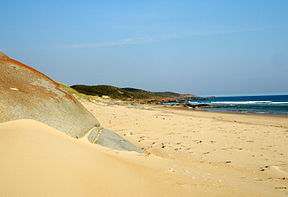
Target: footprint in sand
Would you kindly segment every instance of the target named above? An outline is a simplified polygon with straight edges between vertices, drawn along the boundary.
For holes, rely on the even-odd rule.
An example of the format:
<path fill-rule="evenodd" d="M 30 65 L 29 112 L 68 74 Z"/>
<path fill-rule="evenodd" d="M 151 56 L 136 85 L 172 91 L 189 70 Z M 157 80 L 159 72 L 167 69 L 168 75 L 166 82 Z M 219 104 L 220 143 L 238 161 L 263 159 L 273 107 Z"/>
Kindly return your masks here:
<path fill-rule="evenodd" d="M 273 165 L 265 166 L 265 167 L 260 169 L 260 171 L 266 171 L 268 173 L 272 176 L 279 179 L 286 180 L 288 179 L 288 164 L 282 164 L 284 165 L 279 164 L 281 165 Z"/>

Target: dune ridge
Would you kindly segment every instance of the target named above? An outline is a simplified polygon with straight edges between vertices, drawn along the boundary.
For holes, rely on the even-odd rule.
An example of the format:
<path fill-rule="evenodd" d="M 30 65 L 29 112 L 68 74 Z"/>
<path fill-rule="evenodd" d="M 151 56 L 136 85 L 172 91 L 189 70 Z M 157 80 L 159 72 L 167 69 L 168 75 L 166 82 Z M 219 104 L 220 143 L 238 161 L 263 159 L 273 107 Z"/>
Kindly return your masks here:
<path fill-rule="evenodd" d="M 65 135 L 59 131 L 44 124 L 33 120 L 18 120 L 0 124 L 0 153 L 1 157 L 0 170 L 1 177 L 0 180 L 0 196 L 159 196 L 163 195 L 168 196 L 185 195 L 185 190 L 180 186 L 174 185 L 174 179 L 152 167 L 143 165 L 141 161 L 145 157 L 135 153 L 112 151 L 108 149 L 88 142 L 85 138 L 78 140 Z"/>

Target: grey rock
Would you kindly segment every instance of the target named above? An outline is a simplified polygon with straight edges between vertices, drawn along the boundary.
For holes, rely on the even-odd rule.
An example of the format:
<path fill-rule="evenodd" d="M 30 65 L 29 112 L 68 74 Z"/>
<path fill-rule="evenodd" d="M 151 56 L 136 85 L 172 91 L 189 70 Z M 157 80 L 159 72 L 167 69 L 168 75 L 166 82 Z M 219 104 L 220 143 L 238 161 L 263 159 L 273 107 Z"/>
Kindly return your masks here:
<path fill-rule="evenodd" d="M 115 150 L 128 151 L 134 151 L 140 153 L 144 153 L 144 152 L 133 144 L 123 138 L 117 134 L 107 129 L 103 129 L 101 130 L 95 130 L 91 132 L 88 136 L 89 141 L 93 143 L 101 145 Z"/>
<path fill-rule="evenodd" d="M 68 92 L 48 77 L 32 68 L 29 67 L 15 60 L 9 58 L 7 59 L 0 59 L 0 118 L 0 122 L 3 122 L 20 119 L 32 119 L 46 124 L 73 137 L 83 137 L 88 131 L 94 127 L 99 127 L 100 125 L 93 115 L 88 112 L 81 103 L 77 100 Z"/>
<path fill-rule="evenodd" d="M 20 119 L 32 119 L 46 124 L 75 138 L 80 138 L 89 133 L 88 138 L 90 142 L 95 143 L 115 149 L 120 150 L 126 150 L 139 152 L 143 152 L 134 145 L 113 132 L 105 129 L 101 128 L 97 119 L 75 98 L 65 89 L 57 83 L 45 75 L 32 68 L 25 65 L 15 60 L 9 58 L 4 54 L 0 52 L 0 123 Z"/>

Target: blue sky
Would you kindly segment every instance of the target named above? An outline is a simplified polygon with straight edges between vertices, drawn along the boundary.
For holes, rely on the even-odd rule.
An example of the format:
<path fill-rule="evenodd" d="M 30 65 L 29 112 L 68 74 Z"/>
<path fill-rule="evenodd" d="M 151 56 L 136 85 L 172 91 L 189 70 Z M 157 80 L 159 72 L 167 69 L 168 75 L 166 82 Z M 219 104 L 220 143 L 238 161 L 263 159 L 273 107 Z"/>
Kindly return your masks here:
<path fill-rule="evenodd" d="M 21 61 L 43 72 L 55 80 L 70 84 L 108 84 L 123 87 L 132 87 L 155 91 L 174 91 L 182 93 L 192 93 L 200 95 L 238 95 L 279 94 L 288 93 L 288 0 L 243 0 L 239 1 L 223 0 L 181 0 L 177 1 L 161 0 L 141 0 L 69 1 L 1 1 L 1 10 L 0 49 L 11 57 Z"/>

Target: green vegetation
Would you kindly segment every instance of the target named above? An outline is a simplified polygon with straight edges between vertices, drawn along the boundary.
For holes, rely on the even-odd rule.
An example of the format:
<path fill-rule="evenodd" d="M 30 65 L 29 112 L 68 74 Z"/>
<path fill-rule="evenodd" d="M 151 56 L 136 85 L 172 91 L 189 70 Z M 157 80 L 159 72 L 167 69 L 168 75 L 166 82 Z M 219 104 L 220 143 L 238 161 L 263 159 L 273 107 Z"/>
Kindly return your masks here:
<path fill-rule="evenodd" d="M 100 96 L 109 96 L 110 98 L 117 99 L 126 100 L 133 99 L 133 95 L 126 91 L 116 87 L 107 85 L 90 86 L 84 85 L 74 85 L 70 87 L 80 92 L 87 95 Z"/>
<path fill-rule="evenodd" d="M 57 82 L 58 85 L 70 93 L 70 94 L 77 95 L 79 94 L 79 92 L 72 88 L 63 83 L 59 82 Z"/>
<path fill-rule="evenodd" d="M 79 92 L 87 95 L 100 96 L 108 96 L 113 99 L 130 100 L 153 99 L 169 98 L 173 98 L 182 97 L 183 95 L 177 93 L 171 92 L 152 92 L 139 89 L 131 88 L 119 88 L 114 86 L 106 85 L 98 85 L 94 86 L 82 85 L 75 85 L 71 86 L 71 87 Z"/>
<path fill-rule="evenodd" d="M 70 87 L 63 83 L 57 82 L 57 83 L 61 88 L 65 90 L 71 94 L 79 100 L 81 100 L 90 101 L 94 99 L 90 97 L 92 96 L 90 96 L 82 93 L 80 93 L 76 90 Z"/>

